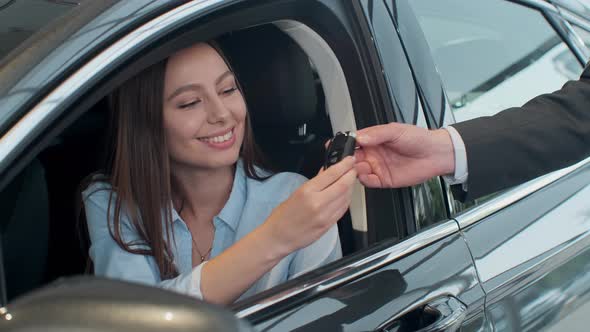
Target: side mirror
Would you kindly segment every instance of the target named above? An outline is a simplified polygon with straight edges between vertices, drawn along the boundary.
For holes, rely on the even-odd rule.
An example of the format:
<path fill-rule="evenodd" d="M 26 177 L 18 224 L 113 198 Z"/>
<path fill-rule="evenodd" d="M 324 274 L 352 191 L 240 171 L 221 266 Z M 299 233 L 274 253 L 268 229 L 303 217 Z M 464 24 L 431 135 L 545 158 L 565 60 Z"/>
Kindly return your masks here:
<path fill-rule="evenodd" d="M 193 332 L 204 331 L 253 331 L 249 324 L 235 317 L 229 310 L 186 296 L 157 288 L 120 281 L 86 276 L 61 279 L 47 286 L 16 299 L 5 308 L 0 308 L 0 330 L 13 332 L 22 331 L 94 331 L 98 332 L 111 331 L 189 331 Z"/>

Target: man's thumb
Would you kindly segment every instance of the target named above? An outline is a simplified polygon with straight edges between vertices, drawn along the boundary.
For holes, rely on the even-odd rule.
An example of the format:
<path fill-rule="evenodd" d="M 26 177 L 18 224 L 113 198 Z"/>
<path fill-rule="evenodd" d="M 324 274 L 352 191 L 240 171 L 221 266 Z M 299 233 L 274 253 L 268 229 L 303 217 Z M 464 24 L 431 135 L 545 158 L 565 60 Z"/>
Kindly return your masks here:
<path fill-rule="evenodd" d="M 356 134 L 356 140 L 360 146 L 373 146 L 378 145 L 392 141 L 396 140 L 401 134 L 404 130 L 404 125 L 396 123 L 388 123 L 390 124 L 380 125 L 365 128 L 357 131 Z"/>

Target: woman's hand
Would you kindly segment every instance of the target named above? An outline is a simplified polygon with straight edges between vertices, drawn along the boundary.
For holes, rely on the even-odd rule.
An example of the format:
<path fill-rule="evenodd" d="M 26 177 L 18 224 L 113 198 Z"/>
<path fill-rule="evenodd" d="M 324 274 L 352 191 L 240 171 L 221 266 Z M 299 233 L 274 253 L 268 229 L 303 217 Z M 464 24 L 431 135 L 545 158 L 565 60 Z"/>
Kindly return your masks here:
<path fill-rule="evenodd" d="M 274 246 L 281 255 L 286 255 L 296 250 L 307 246 L 319 238 L 345 214 L 351 202 L 352 192 L 357 175 L 354 165 L 354 157 L 348 157 L 325 170 L 321 170 L 316 176 L 304 184 L 285 201 L 275 208 L 264 224 L 270 232 Z"/>
<path fill-rule="evenodd" d="M 301 186 L 286 200 L 273 210 L 271 214 L 262 225 L 253 230 L 229 248 L 203 266 L 201 274 L 201 291 L 206 301 L 223 304 L 227 304 L 234 301 L 259 278 L 271 269 L 283 258 L 296 250 L 307 246 L 318 239 L 345 214 L 350 204 L 353 186 L 357 176 L 353 157 L 349 157 L 325 170 L 320 171 L 318 175 Z"/>

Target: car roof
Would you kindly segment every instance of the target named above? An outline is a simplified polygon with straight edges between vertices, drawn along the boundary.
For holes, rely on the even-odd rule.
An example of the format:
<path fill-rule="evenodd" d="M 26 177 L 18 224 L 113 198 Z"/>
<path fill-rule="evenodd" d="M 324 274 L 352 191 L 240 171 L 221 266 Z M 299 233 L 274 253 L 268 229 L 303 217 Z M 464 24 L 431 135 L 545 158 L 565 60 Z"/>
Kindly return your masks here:
<path fill-rule="evenodd" d="M 0 60 L 0 128 L 4 131 L 27 106 L 37 101 L 47 90 L 52 88 L 52 82 L 58 82 L 80 64 L 84 63 L 104 45 L 133 29 L 144 22 L 181 3 L 181 0 L 155 0 L 127 1 L 123 0 L 85 1 L 77 0 L 80 4 L 31 35 L 15 49 Z"/>
<path fill-rule="evenodd" d="M 69 0 L 61 1 L 33 0 L 23 0 L 19 1 L 9 0 L 0 0 L 0 41 L 0 58 L 3 58 L 9 51 L 13 50 L 31 35 L 40 30 L 49 23 L 65 13 L 80 5 L 84 0 L 73 1 Z"/>

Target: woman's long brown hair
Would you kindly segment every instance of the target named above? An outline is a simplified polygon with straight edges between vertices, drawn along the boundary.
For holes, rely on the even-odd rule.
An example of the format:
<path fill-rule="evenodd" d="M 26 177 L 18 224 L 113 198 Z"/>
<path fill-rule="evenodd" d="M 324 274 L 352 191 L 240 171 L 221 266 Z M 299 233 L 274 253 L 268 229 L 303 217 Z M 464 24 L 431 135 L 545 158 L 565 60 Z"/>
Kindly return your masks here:
<path fill-rule="evenodd" d="M 174 258 L 170 248 L 173 239 L 172 224 L 172 178 L 163 122 L 163 100 L 164 82 L 167 60 L 163 60 L 141 72 L 121 85 L 110 97 L 112 111 L 111 124 L 112 154 L 105 179 L 112 186 L 107 213 L 110 233 L 119 246 L 130 253 L 153 256 L 160 271 L 162 280 L 171 278 L 179 274 L 173 263 Z M 269 173 L 259 175 L 254 167 L 269 168 L 255 142 L 248 114 L 246 118 L 244 138 L 240 153 L 248 177 L 260 180 L 267 178 Z M 126 241 L 121 234 L 121 218 L 123 214 L 128 218 L 141 239 L 139 243 Z M 209 43 L 220 55 L 232 71 L 231 66 L 219 48 L 215 43 Z"/>

